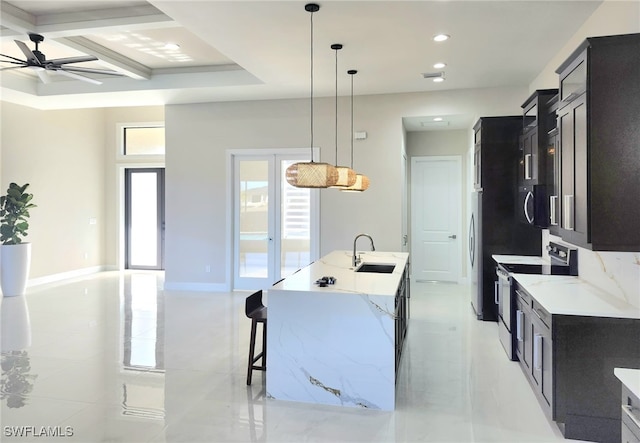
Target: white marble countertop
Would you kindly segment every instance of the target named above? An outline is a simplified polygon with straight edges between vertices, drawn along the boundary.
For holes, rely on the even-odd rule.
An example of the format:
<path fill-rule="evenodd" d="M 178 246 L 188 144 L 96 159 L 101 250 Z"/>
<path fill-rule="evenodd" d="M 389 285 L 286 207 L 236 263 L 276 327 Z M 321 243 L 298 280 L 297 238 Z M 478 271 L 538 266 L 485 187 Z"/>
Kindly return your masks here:
<path fill-rule="evenodd" d="M 538 256 L 532 256 L 510 255 L 501 255 L 495 254 L 491 256 L 497 263 L 512 264 L 520 264 L 543 265 L 549 265 L 550 262 L 542 257 Z"/>
<path fill-rule="evenodd" d="M 512 276 L 539 303 L 551 314 L 617 318 L 623 318 L 640 319 L 640 309 L 582 280 L 578 277 L 570 276 L 540 275 L 530 274 L 512 274 Z"/>
<path fill-rule="evenodd" d="M 614 374 L 636 397 L 640 398 L 640 369 L 618 368 L 614 368 Z"/>
<path fill-rule="evenodd" d="M 409 253 L 397 252 L 369 251 L 358 252 L 363 263 L 386 264 L 394 264 L 395 268 L 391 274 L 360 272 L 355 272 L 352 263 L 352 251 L 337 250 L 330 253 L 275 285 L 271 289 L 290 291 L 304 291 L 318 293 L 336 292 L 375 295 L 382 295 L 395 296 L 406 264 L 409 257 Z M 325 276 L 332 276 L 336 278 L 335 284 L 324 287 L 319 286 L 314 282 Z"/>

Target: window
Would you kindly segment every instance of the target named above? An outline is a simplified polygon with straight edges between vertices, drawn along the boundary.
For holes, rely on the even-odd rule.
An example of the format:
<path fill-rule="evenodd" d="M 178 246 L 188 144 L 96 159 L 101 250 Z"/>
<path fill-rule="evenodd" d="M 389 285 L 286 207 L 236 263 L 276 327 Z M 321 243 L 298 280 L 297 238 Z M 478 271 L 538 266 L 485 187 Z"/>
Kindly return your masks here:
<path fill-rule="evenodd" d="M 165 155 L 165 128 L 162 126 L 125 126 L 123 129 L 123 153 L 125 156 L 140 155 L 144 156 L 161 155 Z"/>

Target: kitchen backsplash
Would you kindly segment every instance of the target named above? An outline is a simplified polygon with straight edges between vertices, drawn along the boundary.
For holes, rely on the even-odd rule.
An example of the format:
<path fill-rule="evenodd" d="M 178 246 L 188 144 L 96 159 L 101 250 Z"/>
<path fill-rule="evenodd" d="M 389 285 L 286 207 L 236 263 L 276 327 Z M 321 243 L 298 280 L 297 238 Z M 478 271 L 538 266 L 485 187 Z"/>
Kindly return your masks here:
<path fill-rule="evenodd" d="M 636 307 L 640 308 L 640 253 L 628 252 L 598 252 L 578 247 L 578 273 L 580 278 L 601 289 L 623 300 Z M 543 251 L 546 255 L 544 247 L 551 241 L 564 243 L 561 238 L 550 234 L 548 230 L 543 230 Z"/>

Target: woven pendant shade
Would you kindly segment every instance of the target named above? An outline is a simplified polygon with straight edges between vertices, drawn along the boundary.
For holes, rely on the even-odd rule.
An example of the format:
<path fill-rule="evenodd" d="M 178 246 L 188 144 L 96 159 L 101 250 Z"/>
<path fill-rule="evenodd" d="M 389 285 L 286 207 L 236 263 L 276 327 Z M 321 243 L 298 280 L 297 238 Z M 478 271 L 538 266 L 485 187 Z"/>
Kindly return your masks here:
<path fill-rule="evenodd" d="M 356 181 L 356 172 L 348 166 L 338 166 L 338 60 L 337 56 L 338 52 L 344 46 L 341 44 L 332 44 L 331 47 L 335 52 L 335 123 L 336 127 L 335 134 L 335 147 L 336 163 L 335 167 L 338 173 L 338 179 L 335 185 L 329 187 L 336 189 L 342 189 L 354 185 Z"/>
<path fill-rule="evenodd" d="M 310 78 L 311 82 L 310 97 L 310 117 L 311 141 L 310 145 L 311 155 L 311 161 L 295 163 L 287 168 L 286 173 L 286 179 L 289 184 L 295 187 L 302 188 L 327 188 L 336 184 L 339 176 L 338 172 L 334 166 L 326 163 L 318 162 L 314 162 L 313 157 L 313 126 L 314 122 L 313 115 L 314 108 L 313 103 L 313 13 L 317 12 L 321 7 L 317 4 L 313 3 L 305 4 L 305 10 L 310 13 L 310 44 L 310 56 Z"/>
<path fill-rule="evenodd" d="M 345 187 L 341 188 L 341 192 L 362 192 L 368 189 L 370 183 L 369 178 L 365 175 L 356 173 L 355 181 L 352 185 Z M 359 71 L 355 70 L 348 70 L 347 72 L 351 77 L 351 163 L 353 167 L 353 157 L 354 153 L 353 144 L 353 138 L 354 134 L 353 125 L 353 76 Z"/>
<path fill-rule="evenodd" d="M 351 186 L 342 189 L 343 192 L 362 192 L 368 189 L 370 183 L 369 178 L 365 175 L 361 174 L 357 174 L 355 183 Z"/>
<path fill-rule="evenodd" d="M 331 186 L 331 188 L 336 188 L 343 189 L 347 187 L 352 186 L 356 183 L 356 172 L 350 168 L 345 166 L 337 166 L 335 168 L 338 173 L 338 179 L 335 185 Z"/>
<path fill-rule="evenodd" d="M 293 164 L 286 169 L 286 179 L 288 183 L 295 187 L 306 188 L 326 188 L 337 183 L 339 176 L 337 169 L 332 165 L 327 163 L 311 162 L 303 162 Z"/>

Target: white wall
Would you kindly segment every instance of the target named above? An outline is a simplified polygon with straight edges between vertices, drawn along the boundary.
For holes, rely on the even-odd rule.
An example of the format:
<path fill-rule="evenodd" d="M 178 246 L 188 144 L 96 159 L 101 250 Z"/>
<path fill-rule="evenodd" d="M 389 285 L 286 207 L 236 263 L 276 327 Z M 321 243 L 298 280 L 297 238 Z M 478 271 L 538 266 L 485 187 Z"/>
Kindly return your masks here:
<path fill-rule="evenodd" d="M 2 102 L 2 132 L 1 137 L 2 153 L 0 190 L 4 194 L 10 182 L 21 184 L 30 183 L 29 192 L 34 194 L 33 203 L 39 206 L 31 210 L 29 235 L 25 239 L 33 244 L 32 248 L 31 279 L 100 266 L 104 263 L 105 207 L 104 155 L 105 151 L 103 118 L 104 110 L 100 109 L 53 111 L 41 111 L 18 105 Z M 96 218 L 97 224 L 89 225 L 89 218 Z"/>
<path fill-rule="evenodd" d="M 309 146 L 309 100 L 269 100 L 252 102 L 212 103 L 167 106 L 165 111 L 167 152 L 166 156 L 167 206 L 166 245 L 167 249 L 166 280 L 169 287 L 213 289 L 227 287 L 231 284 L 225 265 L 229 252 L 226 246 L 231 232 L 226 213 L 228 186 L 226 155 L 227 149 L 260 148 L 303 148 Z M 522 100 L 528 95 L 526 87 L 500 88 L 367 96 L 356 96 L 354 102 L 354 130 L 368 132 L 367 140 L 355 141 L 355 169 L 368 175 L 372 182 L 369 190 L 360 194 L 347 194 L 329 190 L 321 190 L 321 256 L 335 249 L 350 249 L 355 235 L 363 231 L 372 234 L 378 250 L 400 250 L 402 246 L 402 177 L 401 166 L 403 143 L 402 117 L 469 112 L 479 115 L 511 115 L 519 113 Z M 321 148 L 321 160 L 335 163 L 335 109 L 333 99 L 316 99 L 314 143 Z M 349 98 L 340 98 L 341 121 L 339 143 L 341 150 L 350 148 Z M 211 273 L 205 272 L 205 265 L 211 265 Z"/>

